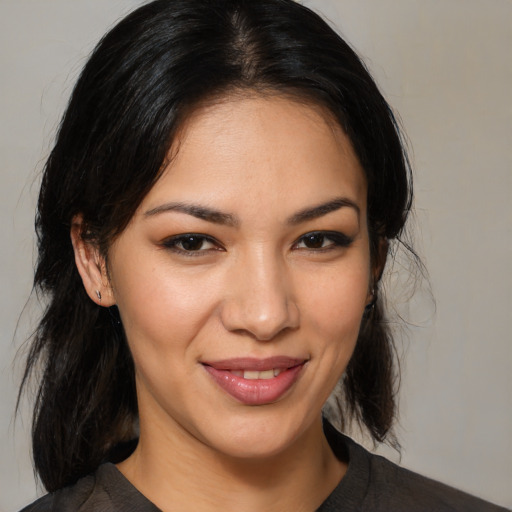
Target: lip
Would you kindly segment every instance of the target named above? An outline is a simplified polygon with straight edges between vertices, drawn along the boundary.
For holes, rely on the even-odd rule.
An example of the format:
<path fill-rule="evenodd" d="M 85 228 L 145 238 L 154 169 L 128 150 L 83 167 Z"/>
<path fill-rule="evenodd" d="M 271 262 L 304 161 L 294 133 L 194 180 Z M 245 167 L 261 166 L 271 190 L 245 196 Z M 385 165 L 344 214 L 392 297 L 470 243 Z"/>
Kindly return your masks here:
<path fill-rule="evenodd" d="M 303 363 L 307 360 L 303 358 L 297 358 L 285 356 L 275 356 L 262 359 L 247 357 L 236 358 L 213 361 L 203 361 L 202 364 L 206 365 L 218 370 L 229 370 L 227 371 L 239 370 L 262 371 L 274 368 L 283 369 L 290 368 Z"/>
<path fill-rule="evenodd" d="M 307 360 L 283 356 L 277 356 L 263 359 L 249 358 L 238 358 L 201 363 L 205 369 L 222 390 L 238 401 L 246 405 L 263 405 L 272 403 L 280 399 L 296 382 Z M 269 379 L 245 379 L 230 372 L 243 370 L 254 371 L 263 371 L 276 368 L 282 371 L 278 375 Z"/>

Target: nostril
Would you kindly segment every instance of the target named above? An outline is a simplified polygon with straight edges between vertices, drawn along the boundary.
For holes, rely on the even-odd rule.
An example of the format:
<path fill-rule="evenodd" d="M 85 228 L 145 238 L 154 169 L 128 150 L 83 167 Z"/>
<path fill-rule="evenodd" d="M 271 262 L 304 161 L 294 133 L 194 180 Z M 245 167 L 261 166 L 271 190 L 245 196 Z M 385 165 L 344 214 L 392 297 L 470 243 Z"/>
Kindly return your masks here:
<path fill-rule="evenodd" d="M 222 322 L 225 328 L 233 333 L 244 336 L 248 336 L 258 341 L 266 342 L 278 339 L 290 332 L 296 330 L 300 324 L 300 317 L 297 306 L 292 304 L 291 308 L 287 303 L 286 309 L 281 316 L 273 315 L 251 315 L 250 311 L 244 311 L 240 309 L 230 308 L 230 312 L 224 311 L 222 317 Z"/>

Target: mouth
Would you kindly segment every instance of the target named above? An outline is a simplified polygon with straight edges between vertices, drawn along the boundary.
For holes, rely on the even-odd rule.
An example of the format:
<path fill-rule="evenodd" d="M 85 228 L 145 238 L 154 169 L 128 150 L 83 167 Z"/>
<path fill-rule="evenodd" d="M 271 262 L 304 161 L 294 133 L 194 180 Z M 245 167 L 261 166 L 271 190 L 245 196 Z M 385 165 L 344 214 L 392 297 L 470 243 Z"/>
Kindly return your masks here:
<path fill-rule="evenodd" d="M 222 390 L 241 403 L 248 405 L 263 405 L 272 403 L 283 397 L 297 381 L 302 370 L 307 362 L 307 359 L 290 358 L 284 355 L 265 359 L 242 358 L 209 362 L 201 362 L 204 368 Z"/>

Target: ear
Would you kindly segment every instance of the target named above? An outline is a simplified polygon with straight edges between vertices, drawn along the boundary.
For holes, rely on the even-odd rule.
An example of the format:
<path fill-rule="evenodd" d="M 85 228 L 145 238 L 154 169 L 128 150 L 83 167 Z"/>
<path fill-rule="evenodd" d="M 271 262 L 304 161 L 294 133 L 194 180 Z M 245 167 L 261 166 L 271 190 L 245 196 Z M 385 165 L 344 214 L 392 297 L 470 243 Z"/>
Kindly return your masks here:
<path fill-rule="evenodd" d="M 377 286 L 382 276 L 385 266 L 387 258 L 389 243 L 387 239 L 381 236 L 378 241 L 372 263 L 370 288 L 369 289 L 367 301 L 369 305 L 377 300 Z"/>
<path fill-rule="evenodd" d="M 70 233 L 77 268 L 82 280 L 85 290 L 92 301 L 101 306 L 109 307 L 115 304 L 115 299 L 108 275 L 105 260 L 95 245 L 83 239 L 83 216 L 79 214 L 73 217 Z"/>
<path fill-rule="evenodd" d="M 373 277 L 373 283 L 376 285 L 380 280 L 382 276 L 385 266 L 387 258 L 389 246 L 388 238 L 381 237 L 378 242 L 377 251 L 376 249 L 375 259 L 372 271 Z"/>

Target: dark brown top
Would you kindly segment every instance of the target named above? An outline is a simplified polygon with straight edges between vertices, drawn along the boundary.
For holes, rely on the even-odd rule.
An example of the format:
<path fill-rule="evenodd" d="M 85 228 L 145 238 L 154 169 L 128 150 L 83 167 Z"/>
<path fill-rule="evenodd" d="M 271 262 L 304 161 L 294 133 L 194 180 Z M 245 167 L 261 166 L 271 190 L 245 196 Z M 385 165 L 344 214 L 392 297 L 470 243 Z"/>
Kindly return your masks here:
<path fill-rule="evenodd" d="M 339 459 L 349 462 L 348 472 L 317 512 L 467 512 L 502 512 L 507 510 L 491 504 L 435 481 L 426 478 L 396 465 L 384 458 L 370 453 L 350 439 L 336 431 L 330 424 L 326 423 L 325 428 L 326 435 L 333 450 Z M 76 484 L 45 496 L 26 508 L 22 512 L 156 512 L 160 510 L 137 490 L 117 469 L 115 465 L 107 463 L 100 466 L 96 472 L 80 480 Z"/>

